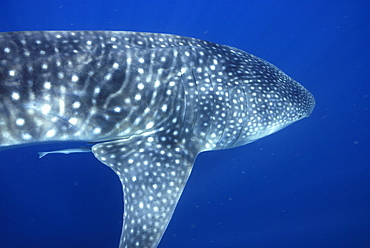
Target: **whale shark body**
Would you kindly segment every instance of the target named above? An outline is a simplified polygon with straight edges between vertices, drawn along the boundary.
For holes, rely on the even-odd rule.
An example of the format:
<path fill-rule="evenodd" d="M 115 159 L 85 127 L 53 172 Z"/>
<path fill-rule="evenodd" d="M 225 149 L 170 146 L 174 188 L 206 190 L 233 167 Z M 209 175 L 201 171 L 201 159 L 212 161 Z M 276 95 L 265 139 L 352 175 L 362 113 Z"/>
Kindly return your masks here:
<path fill-rule="evenodd" d="M 85 141 L 93 144 L 91 150 L 98 160 L 113 169 L 121 181 L 124 194 L 123 228 L 119 247 L 157 247 L 174 211 L 192 169 L 193 164 L 198 154 L 203 151 L 230 148 L 246 144 L 273 133 L 311 114 L 316 102 L 310 92 L 273 65 L 257 57 L 235 48 L 197 39 L 165 34 L 106 31 L 33 31 L 0 33 L 0 147 L 24 145 L 42 142 L 63 141 Z M 79 150 L 60 151 L 65 154 Z"/>

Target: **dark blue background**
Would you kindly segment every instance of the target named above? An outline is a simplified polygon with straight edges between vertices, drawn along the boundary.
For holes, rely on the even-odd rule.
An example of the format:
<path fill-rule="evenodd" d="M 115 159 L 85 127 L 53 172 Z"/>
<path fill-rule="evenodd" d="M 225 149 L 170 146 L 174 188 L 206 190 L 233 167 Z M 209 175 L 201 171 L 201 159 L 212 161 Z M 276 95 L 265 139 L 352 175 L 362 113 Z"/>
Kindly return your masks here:
<path fill-rule="evenodd" d="M 317 105 L 311 117 L 297 123 L 278 133 L 246 146 L 230 150 L 204 153 L 199 156 L 176 211 L 159 247 L 272 247 L 370 247 L 370 20 L 370 1 L 276 1 L 167 0 L 159 1 L 139 0 L 103 1 L 81 0 L 47 1 L 1 0 L 0 31 L 41 30 L 121 30 L 171 33 L 194 37 L 237 47 L 270 61 L 308 88 L 316 96 Z M 83 247 L 114 248 L 118 246 L 123 205 L 119 180 L 110 169 L 97 161 L 92 154 L 52 155 L 38 160 L 37 151 L 60 149 L 62 145 L 56 144 L 13 149 L 0 152 L 0 248 L 79 248 Z"/>

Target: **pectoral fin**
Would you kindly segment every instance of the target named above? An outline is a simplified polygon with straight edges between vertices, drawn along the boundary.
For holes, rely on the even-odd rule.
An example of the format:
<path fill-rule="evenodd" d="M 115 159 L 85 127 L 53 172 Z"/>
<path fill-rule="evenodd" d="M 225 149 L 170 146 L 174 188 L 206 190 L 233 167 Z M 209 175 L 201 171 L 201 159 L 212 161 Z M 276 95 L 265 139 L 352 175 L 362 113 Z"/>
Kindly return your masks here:
<path fill-rule="evenodd" d="M 160 240 L 171 218 L 178 201 L 190 174 L 195 159 L 198 152 L 193 148 L 185 146 L 186 142 L 179 143 L 164 142 L 161 133 L 156 133 L 146 136 L 138 136 L 123 140 L 101 143 L 94 145 L 92 149 L 93 153 L 100 161 L 113 169 L 119 177 L 123 185 L 124 199 L 124 221 L 121 239 L 121 247 L 156 247 Z"/>

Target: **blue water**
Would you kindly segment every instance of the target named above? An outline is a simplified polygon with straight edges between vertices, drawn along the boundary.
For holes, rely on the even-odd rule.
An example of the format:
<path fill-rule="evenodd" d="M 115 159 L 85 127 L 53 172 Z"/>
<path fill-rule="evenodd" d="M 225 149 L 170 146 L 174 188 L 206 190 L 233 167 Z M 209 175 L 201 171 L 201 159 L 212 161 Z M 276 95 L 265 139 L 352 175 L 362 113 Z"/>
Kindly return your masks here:
<path fill-rule="evenodd" d="M 308 88 L 316 96 L 317 105 L 311 117 L 295 124 L 271 136 L 249 145 L 231 150 L 205 153 L 200 155 L 171 222 L 159 247 L 215 248 L 234 247 L 272 248 L 285 247 L 370 247 L 370 1 L 273 1 L 169 0 L 93 1 L 89 0 L 39 1 L 9 0 L 1 2 L 0 31 L 41 30 L 126 30 L 171 33 L 194 37 L 237 47 L 270 61 Z M 61 144 L 12 149 L 0 152 L 0 248 L 114 248 L 118 246 L 121 225 L 122 199 L 120 183 L 113 172 L 94 158 L 92 154 L 54 155 L 38 160 L 37 151 L 59 149 Z"/>

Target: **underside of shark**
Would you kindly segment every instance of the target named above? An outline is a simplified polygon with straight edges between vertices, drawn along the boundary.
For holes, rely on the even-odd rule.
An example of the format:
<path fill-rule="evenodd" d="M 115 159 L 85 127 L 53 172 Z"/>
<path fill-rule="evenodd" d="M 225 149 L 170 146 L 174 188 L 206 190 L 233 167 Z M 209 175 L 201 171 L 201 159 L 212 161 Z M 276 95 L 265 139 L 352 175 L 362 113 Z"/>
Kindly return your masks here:
<path fill-rule="evenodd" d="M 122 183 L 124 195 L 124 218 L 120 247 L 139 247 L 143 248 L 156 247 L 165 231 L 190 174 L 197 155 L 202 151 L 232 148 L 246 144 L 273 133 L 311 114 L 316 102 L 311 93 L 272 64 L 238 49 L 197 39 L 165 34 L 105 31 L 34 31 L 0 33 L 0 147 L 4 147 L 56 141 L 84 141 L 93 143 L 91 150 L 97 159 L 114 170 Z M 87 148 L 53 151 L 63 153 L 78 152 L 90 152 Z M 39 154 L 45 156 L 48 152 Z"/>

